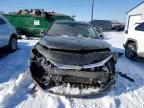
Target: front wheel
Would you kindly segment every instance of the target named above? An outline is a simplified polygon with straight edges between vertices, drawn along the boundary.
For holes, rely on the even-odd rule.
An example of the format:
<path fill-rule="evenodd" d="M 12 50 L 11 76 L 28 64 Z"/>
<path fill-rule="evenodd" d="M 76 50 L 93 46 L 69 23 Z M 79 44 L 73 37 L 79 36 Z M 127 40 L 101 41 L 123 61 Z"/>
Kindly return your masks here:
<path fill-rule="evenodd" d="M 18 47 L 17 40 L 15 37 L 11 37 L 10 41 L 9 42 L 9 47 L 10 51 L 15 51 L 17 48 Z"/>
<path fill-rule="evenodd" d="M 136 44 L 134 43 L 130 43 L 126 46 L 125 51 L 125 56 L 130 59 L 134 59 L 135 58 L 137 54 L 136 53 Z"/>

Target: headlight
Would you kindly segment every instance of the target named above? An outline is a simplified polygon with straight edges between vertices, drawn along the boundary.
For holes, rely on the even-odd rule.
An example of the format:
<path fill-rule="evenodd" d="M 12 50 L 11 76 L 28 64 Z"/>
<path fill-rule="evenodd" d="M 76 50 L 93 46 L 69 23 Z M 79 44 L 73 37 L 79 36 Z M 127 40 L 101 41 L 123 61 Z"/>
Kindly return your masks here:
<path fill-rule="evenodd" d="M 32 60 L 33 59 L 37 59 L 35 60 L 41 64 L 41 65 L 53 68 L 54 67 L 56 67 L 48 61 L 42 54 L 38 52 L 38 50 L 34 47 L 32 50 L 31 55 Z"/>

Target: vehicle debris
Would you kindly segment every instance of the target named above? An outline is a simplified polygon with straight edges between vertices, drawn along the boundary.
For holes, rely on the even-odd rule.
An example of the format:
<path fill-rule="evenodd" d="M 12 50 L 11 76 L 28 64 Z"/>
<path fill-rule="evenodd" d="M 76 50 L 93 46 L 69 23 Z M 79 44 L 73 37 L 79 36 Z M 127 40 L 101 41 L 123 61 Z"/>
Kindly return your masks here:
<path fill-rule="evenodd" d="M 127 79 L 132 82 L 135 82 L 135 80 L 127 75 L 127 74 L 117 71 L 116 73 L 122 77 Z"/>

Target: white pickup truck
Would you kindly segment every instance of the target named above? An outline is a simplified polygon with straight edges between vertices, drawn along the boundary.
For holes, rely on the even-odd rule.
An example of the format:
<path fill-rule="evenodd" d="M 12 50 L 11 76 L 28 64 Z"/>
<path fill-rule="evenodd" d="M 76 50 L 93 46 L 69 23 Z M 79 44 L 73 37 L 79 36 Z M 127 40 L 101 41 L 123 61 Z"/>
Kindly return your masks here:
<path fill-rule="evenodd" d="M 133 59 L 137 56 L 144 57 L 144 21 L 136 23 L 125 32 L 126 33 L 124 41 L 125 54 L 127 58 L 128 57 L 129 59 Z"/>

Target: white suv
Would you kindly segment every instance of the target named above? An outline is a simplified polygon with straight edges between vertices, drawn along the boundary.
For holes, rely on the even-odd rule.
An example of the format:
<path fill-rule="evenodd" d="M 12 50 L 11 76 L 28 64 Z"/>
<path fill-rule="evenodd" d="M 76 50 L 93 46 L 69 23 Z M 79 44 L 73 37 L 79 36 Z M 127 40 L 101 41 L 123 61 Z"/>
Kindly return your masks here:
<path fill-rule="evenodd" d="M 17 48 L 17 36 L 15 28 L 5 19 L 7 18 L 4 18 L 1 14 L 0 16 L 0 48 L 7 46 L 8 46 L 8 48 L 12 51 L 16 50 Z"/>
<path fill-rule="evenodd" d="M 126 33 L 124 43 L 125 53 L 126 57 L 131 58 L 129 59 L 133 59 L 137 56 L 144 57 L 144 20 L 143 22 L 137 23 L 132 27 L 130 27 L 128 31 Z"/>

